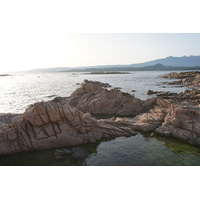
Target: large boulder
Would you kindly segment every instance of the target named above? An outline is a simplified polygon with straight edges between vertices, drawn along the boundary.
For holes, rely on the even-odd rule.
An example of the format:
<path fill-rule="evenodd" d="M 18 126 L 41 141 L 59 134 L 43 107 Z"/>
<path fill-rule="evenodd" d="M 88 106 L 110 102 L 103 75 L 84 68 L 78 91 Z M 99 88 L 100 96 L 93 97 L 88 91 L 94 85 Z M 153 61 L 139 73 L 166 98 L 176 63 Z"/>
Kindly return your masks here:
<path fill-rule="evenodd" d="M 175 104 L 173 104 L 168 111 L 168 112 L 161 126 L 156 129 L 155 132 L 157 134 L 169 137 L 173 137 L 178 139 L 189 143 L 195 145 L 200 145 L 200 109 L 199 105 Z"/>
<path fill-rule="evenodd" d="M 188 87 L 194 89 L 198 89 L 199 91 L 200 87 L 200 71 L 192 71 L 190 72 L 183 72 L 177 73 L 175 72 L 166 74 L 161 76 L 162 78 L 179 79 L 180 79 L 179 81 L 171 82 L 173 84 L 181 84 Z M 168 85 L 170 83 L 169 81 Z"/>
<path fill-rule="evenodd" d="M 167 114 L 167 112 L 172 103 L 172 101 L 170 100 L 165 100 L 161 98 L 155 98 L 153 99 L 157 101 L 154 104 L 154 105 L 149 106 L 149 111 L 140 114 L 133 118 L 117 118 L 116 121 L 122 125 L 126 125 L 132 128 L 133 130 L 143 132 L 149 133 L 153 131 L 161 125 L 165 118 Z"/>
<path fill-rule="evenodd" d="M 16 117 L 12 120 L 9 120 L 9 123 L 2 123 L 0 126 L 1 135 L 0 133 L 0 155 L 6 154 L 10 154 L 24 151 L 66 147 L 71 146 L 75 146 L 87 143 L 93 143 L 103 138 L 107 138 L 121 136 L 127 136 L 134 135 L 137 133 L 128 127 L 124 127 L 120 126 L 117 122 L 110 120 L 98 120 L 94 118 L 88 113 L 84 113 L 78 109 L 70 106 L 67 102 L 59 101 L 58 99 L 55 101 L 43 102 L 37 103 L 29 107 L 23 114 Z"/>
<path fill-rule="evenodd" d="M 143 101 L 134 97 L 135 96 L 127 93 L 124 93 L 117 89 L 111 89 L 109 90 L 99 85 L 99 82 L 85 80 L 81 85 L 81 87 L 76 90 L 69 98 L 67 98 L 70 105 L 74 107 L 76 107 L 80 110 L 84 112 L 88 112 L 92 114 L 101 114 L 122 115 L 136 115 L 140 113 L 141 106 L 143 102 Z"/>

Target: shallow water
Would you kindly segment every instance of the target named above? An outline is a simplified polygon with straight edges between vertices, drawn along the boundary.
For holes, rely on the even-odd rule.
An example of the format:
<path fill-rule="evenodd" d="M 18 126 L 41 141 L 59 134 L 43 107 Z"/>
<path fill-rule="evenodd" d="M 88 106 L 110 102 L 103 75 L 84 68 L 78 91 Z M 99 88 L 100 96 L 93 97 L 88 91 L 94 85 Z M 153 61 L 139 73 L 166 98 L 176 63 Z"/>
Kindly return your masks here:
<path fill-rule="evenodd" d="M 78 165 L 87 166 L 200 166 L 200 149 L 177 140 L 169 138 L 160 137 L 158 136 L 154 137 L 150 137 L 147 135 L 137 134 L 136 136 L 128 137 L 121 137 L 107 141 L 103 141 L 99 143 L 95 144 L 89 144 L 81 146 L 83 148 L 88 151 L 91 155 L 83 161 L 77 161 L 73 159 L 71 155 L 67 155 L 64 160 L 56 160 L 54 157 L 54 150 L 35 151 L 18 154 L 14 155 L 2 156 L 0 158 L 0 165 L 13 166 L 80 166 Z"/>
<path fill-rule="evenodd" d="M 182 142 L 168 138 L 156 137 L 150 137 L 139 134 L 129 138 L 121 137 L 116 139 L 112 141 L 106 142 L 101 143 L 97 148 L 97 153 L 92 154 L 90 158 L 86 159 L 85 165 L 112 166 L 170 166 L 174 166 L 179 165 L 177 166 L 188 165 L 200 165 L 200 149 L 197 147 L 192 147 Z"/>
<path fill-rule="evenodd" d="M 107 141 L 102 141 L 96 144 L 90 144 L 82 146 L 84 148 L 91 154 L 85 161 L 78 162 L 69 155 L 63 160 L 56 160 L 54 157 L 54 150 L 37 151 L 21 153 L 16 155 L 0 156 L 0 165 L 28 166 L 31 165 L 37 166 L 62 165 L 66 166 L 77 165 L 114 166 L 138 166 L 187 165 L 200 165 L 200 148 L 189 145 L 171 138 L 155 137 L 150 137 L 147 135 L 138 134 L 138 135 L 126 138 L 127 137 L 121 137 Z M 69 96 L 76 88 L 81 87 L 76 83 L 81 83 L 86 79 L 110 83 L 113 87 L 121 87 L 123 92 L 127 92 L 133 94 L 138 98 L 145 99 L 153 97 L 155 95 L 146 95 L 146 90 L 182 92 L 187 88 L 178 88 L 168 85 L 166 85 L 164 89 L 162 83 L 170 80 L 159 78 L 160 75 L 170 72 L 134 72 L 130 74 L 89 75 L 81 74 L 73 78 L 70 73 L 27 74 L 15 74 L 14 76 L 0 77 L 0 112 L 22 113 L 29 105 L 41 101 L 47 101 L 59 96 Z M 132 90 L 136 90 L 136 92 L 132 93 Z"/>

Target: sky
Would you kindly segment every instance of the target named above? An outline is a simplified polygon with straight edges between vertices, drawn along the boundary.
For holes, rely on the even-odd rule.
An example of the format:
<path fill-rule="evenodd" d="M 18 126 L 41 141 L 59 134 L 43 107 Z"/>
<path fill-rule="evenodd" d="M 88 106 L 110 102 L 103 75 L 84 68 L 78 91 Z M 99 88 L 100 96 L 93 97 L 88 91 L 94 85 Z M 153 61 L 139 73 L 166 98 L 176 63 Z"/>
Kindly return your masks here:
<path fill-rule="evenodd" d="M 200 41 L 200 34 L 197 33 L 193 34 L 185 34 L 181 33 L 177 34 L 163 33 L 159 33 L 155 34 L 151 33 L 145 33 L 141 34 L 135 33 L 81 33 L 59 33 L 61 34 L 54 33 L 22 34 L 24 33 L 15 34 L 11 33 L 6 35 L 1 42 L 0 52 L 1 56 L 0 63 L 1 71 L 11 71 L 30 70 L 35 68 L 68 67 L 92 66 L 99 65 L 128 64 L 140 63 L 169 56 L 181 56 L 200 55 L 200 51 L 199 47 Z"/>
<path fill-rule="evenodd" d="M 89 0 L 81 1 L 64 1 L 60 0 L 56 1 L 35 0 L 34 2 L 22 0 L 16 1 L 0 1 L 0 72 L 29 70 L 37 68 L 66 67 L 76 67 L 102 65 L 127 64 L 134 64 L 153 60 L 170 56 L 181 56 L 200 55 L 199 47 L 200 41 L 200 34 L 192 26 L 194 19 L 198 19 L 198 6 L 194 6 L 191 1 L 193 11 L 185 16 L 185 10 L 190 8 L 190 5 L 181 0 L 181 9 L 179 9 L 179 15 L 177 15 L 176 2 L 169 0 L 167 3 L 154 0 L 150 3 L 146 0 L 133 1 L 124 0 L 122 4 L 121 1 L 93 1 Z M 157 7 L 151 7 L 155 1 Z M 169 3 L 173 2 L 173 8 Z M 138 9 L 142 7 L 142 12 Z M 127 5 L 131 2 L 130 6 Z M 183 19 L 183 23 L 180 19 Z"/>

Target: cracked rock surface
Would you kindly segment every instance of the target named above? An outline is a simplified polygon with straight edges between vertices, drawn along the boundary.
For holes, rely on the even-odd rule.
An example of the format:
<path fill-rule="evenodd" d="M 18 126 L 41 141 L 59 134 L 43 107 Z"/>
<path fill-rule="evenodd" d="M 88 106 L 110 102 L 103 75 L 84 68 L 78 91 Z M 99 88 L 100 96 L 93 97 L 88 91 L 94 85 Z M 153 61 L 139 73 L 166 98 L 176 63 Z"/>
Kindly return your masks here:
<path fill-rule="evenodd" d="M 76 107 L 80 110 L 84 112 L 88 112 L 94 114 L 104 114 L 125 115 L 135 115 L 139 113 L 141 108 L 142 102 L 141 100 L 136 98 L 132 95 L 127 93 L 124 93 L 117 89 L 113 89 L 109 90 L 105 89 L 99 84 L 93 81 L 89 81 L 85 80 L 78 89 L 68 97 L 68 101 L 70 105 Z"/>
<path fill-rule="evenodd" d="M 31 106 L 21 115 L 13 119 L 11 123 L 7 124 L 5 123 L 1 124 L 0 128 L 1 132 L 0 137 L 0 154 L 10 154 L 24 151 L 35 150 L 47 149 L 52 148 L 59 148 L 71 146 L 75 146 L 91 142 L 93 143 L 104 138 L 135 135 L 135 131 L 128 127 L 123 127 L 119 126 L 117 122 L 108 120 L 98 120 L 94 118 L 88 113 L 84 113 L 80 111 L 76 108 L 71 106 L 67 103 L 56 101 L 50 101 L 48 102 L 43 102 L 37 103 Z"/>
<path fill-rule="evenodd" d="M 169 137 L 173 137 L 191 144 L 200 146 L 200 107 L 198 101 L 183 101 L 179 99 L 170 98 L 155 97 L 145 100 L 141 100 L 136 98 L 132 95 L 124 93 L 117 89 L 105 89 L 109 86 L 98 82 L 86 81 L 69 97 L 56 97 L 54 100 L 46 102 L 40 102 L 30 106 L 24 113 L 19 115 L 11 114 L 0 114 L 0 155 L 12 154 L 25 151 L 59 148 L 73 147 L 88 143 L 94 143 L 99 140 L 123 136 L 130 136 L 135 135 L 137 131 L 150 133 L 152 135 L 157 134 Z M 90 114 L 110 114 L 116 116 L 109 119 L 96 119 Z M 85 154 L 79 153 L 80 155 Z"/>
<path fill-rule="evenodd" d="M 178 139 L 189 143 L 193 145 L 200 145 L 200 109 L 199 105 L 191 105 L 177 104 L 179 105 L 173 104 L 170 108 L 166 116 L 162 125 L 155 130 L 155 133 L 158 134 L 169 137 L 173 137 Z"/>

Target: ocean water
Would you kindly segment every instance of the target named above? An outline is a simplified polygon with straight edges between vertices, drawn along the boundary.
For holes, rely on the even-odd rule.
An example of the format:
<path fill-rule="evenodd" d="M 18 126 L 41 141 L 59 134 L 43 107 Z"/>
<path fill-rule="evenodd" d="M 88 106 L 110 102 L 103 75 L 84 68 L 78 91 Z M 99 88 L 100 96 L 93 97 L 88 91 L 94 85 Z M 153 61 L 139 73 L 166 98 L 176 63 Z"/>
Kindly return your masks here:
<path fill-rule="evenodd" d="M 158 76 L 170 72 L 156 72 L 133 72 L 130 74 L 118 74 L 100 75 L 96 75 L 80 73 L 75 77 L 70 73 L 40 73 L 36 74 L 20 73 L 16 73 L 12 76 L 0 77 L 0 113 L 20 113 L 24 112 L 27 107 L 31 104 L 42 101 L 47 101 L 52 99 L 58 96 L 68 96 L 80 86 L 76 83 L 82 83 L 86 79 L 95 81 L 99 81 L 108 83 L 114 87 L 120 87 L 123 92 L 127 92 L 135 95 L 135 97 L 142 99 L 146 99 L 151 97 L 155 95 L 147 95 L 146 92 L 149 89 L 157 91 L 167 91 L 180 92 L 185 90 L 185 88 L 178 88 L 168 85 L 164 85 L 161 83 L 170 80 L 168 79 L 159 78 Z M 132 92 L 132 90 L 136 90 L 136 92 Z"/>
<path fill-rule="evenodd" d="M 162 165 L 166 166 L 177 165 L 200 165 L 200 148 L 192 146 L 180 141 L 170 138 L 161 137 L 159 136 L 151 137 L 147 134 L 138 133 L 136 136 L 128 137 L 121 137 L 93 144 L 89 144 L 81 146 L 91 154 L 83 161 L 76 161 L 69 155 L 63 160 L 56 160 L 54 157 L 54 150 L 52 150 L 26 152 L 16 155 L 0 156 L 0 165 L 15 165 L 26 166 L 31 165 L 42 166 L 54 165 L 52 166 L 63 165 L 67 166 L 70 165 L 117 166 L 158 166 Z M 146 91 L 150 89 L 157 91 L 166 91 L 181 92 L 188 88 L 182 88 L 161 84 L 164 82 L 173 80 L 159 78 L 159 76 L 168 72 L 161 71 L 163 72 L 134 72 L 130 74 L 93 75 L 80 73 L 73 77 L 71 73 L 48 73 L 32 74 L 24 73 L 12 74 L 14 76 L 0 77 L 0 113 L 22 113 L 31 104 L 41 101 L 47 101 L 59 96 L 68 96 L 77 88 L 81 86 L 76 83 L 82 83 L 85 79 L 106 82 L 115 87 L 120 87 L 123 92 L 134 94 L 136 98 L 145 99 L 153 97 L 155 95 L 147 95 Z M 136 90 L 136 92 L 132 92 L 132 90 Z"/>

